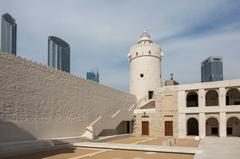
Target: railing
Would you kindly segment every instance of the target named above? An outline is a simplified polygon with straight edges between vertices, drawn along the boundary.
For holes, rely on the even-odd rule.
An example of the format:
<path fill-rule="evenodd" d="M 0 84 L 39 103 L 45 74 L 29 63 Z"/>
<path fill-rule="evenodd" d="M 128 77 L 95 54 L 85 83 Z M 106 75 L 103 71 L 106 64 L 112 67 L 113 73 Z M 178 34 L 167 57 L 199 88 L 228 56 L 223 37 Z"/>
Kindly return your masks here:
<path fill-rule="evenodd" d="M 87 127 L 85 133 L 81 136 L 86 137 L 90 139 L 93 139 L 100 134 L 103 129 L 114 129 L 118 126 L 121 121 L 126 120 L 131 120 L 133 117 L 133 112 L 135 108 L 136 110 L 136 104 L 134 104 L 128 109 L 119 109 L 112 115 L 101 116 L 99 117 L 92 123 Z"/>
<path fill-rule="evenodd" d="M 129 112 L 133 112 L 135 108 L 136 110 L 137 106 L 137 103 L 133 105 L 128 109 Z"/>
<path fill-rule="evenodd" d="M 153 93 L 152 98 L 148 98 L 150 97 L 148 95 L 142 98 L 137 102 L 136 107 L 136 108 L 140 108 L 142 105 L 149 101 L 155 100 L 156 99 L 156 95 L 154 94 Z"/>

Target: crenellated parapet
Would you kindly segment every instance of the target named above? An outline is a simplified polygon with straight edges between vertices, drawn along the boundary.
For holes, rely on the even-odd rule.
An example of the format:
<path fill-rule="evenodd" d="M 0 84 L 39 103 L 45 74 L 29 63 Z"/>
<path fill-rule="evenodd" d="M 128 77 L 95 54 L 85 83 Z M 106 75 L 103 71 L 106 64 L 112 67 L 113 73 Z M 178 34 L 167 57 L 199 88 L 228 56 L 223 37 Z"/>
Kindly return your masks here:
<path fill-rule="evenodd" d="M 109 87 L 107 86 L 100 84 L 99 83 L 92 80 L 89 80 L 77 75 L 71 74 L 67 72 L 60 70 L 54 68 L 32 60 L 24 58 L 25 57 L 15 56 L 14 55 L 2 52 L 0 52 L 0 58 L 4 58 L 15 62 L 21 64 L 22 64 L 29 68 L 34 68 L 42 70 L 49 73 L 54 74 L 59 77 L 61 77 L 71 79 L 82 81 L 83 80 L 90 83 L 94 84 L 98 86 L 100 86 Z M 114 89 L 110 87 L 108 88 L 110 89 Z M 117 91 L 119 91 L 118 89 Z"/>
<path fill-rule="evenodd" d="M 159 58 L 161 58 L 163 54 L 162 55 L 162 51 L 159 45 L 151 42 L 145 41 L 147 42 L 144 42 L 138 43 L 131 47 L 128 55 L 128 60 L 130 61 L 134 59 L 135 58 L 145 56 L 151 56 Z"/>
<path fill-rule="evenodd" d="M 51 72 L 52 73 L 58 73 L 60 75 L 72 78 L 78 78 L 82 79 L 86 80 L 85 79 L 79 76 L 73 75 L 75 74 L 70 74 L 68 73 L 54 68 L 43 64 L 35 61 L 33 61 L 29 59 L 27 59 L 23 57 L 18 56 L 14 56 L 14 55 L 2 52 L 1 51 L 0 56 L 1 58 L 5 58 L 16 62 L 19 63 L 30 66 L 30 67 L 42 69 L 42 70 Z"/>

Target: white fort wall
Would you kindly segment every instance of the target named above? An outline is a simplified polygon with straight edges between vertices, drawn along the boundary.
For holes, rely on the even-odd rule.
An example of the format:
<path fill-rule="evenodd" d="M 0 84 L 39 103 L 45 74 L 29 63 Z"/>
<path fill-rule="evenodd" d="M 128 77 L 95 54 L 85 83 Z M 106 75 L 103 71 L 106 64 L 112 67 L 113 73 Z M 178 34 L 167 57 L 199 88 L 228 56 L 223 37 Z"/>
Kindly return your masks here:
<path fill-rule="evenodd" d="M 0 142 L 35 139 L 46 138 L 51 138 L 73 136 L 79 136 L 83 134 L 88 126 L 100 116 L 108 115 L 112 115 L 118 110 L 122 108 L 130 108 L 136 101 L 136 97 L 132 95 L 81 78 L 49 67 L 38 64 L 22 58 L 2 53 L 0 53 Z"/>
<path fill-rule="evenodd" d="M 130 72 L 131 75 L 130 80 L 130 92 L 137 95 L 138 99 L 140 99 L 148 95 L 148 91 L 155 91 L 157 87 L 158 88 L 161 87 L 160 74 L 160 62 L 159 58 L 157 58 L 150 56 L 146 56 L 144 57 L 139 57 L 131 61 Z M 140 77 L 140 74 L 143 74 L 144 77 Z"/>
<path fill-rule="evenodd" d="M 149 41 L 141 41 L 140 43 L 136 44 L 132 47 L 131 47 L 128 55 L 128 59 L 130 63 L 130 77 L 129 92 L 136 95 L 138 100 L 142 98 L 147 96 L 149 91 L 154 91 L 158 88 L 161 87 L 161 50 L 159 46 Z M 142 78 L 141 76 L 142 73 Z"/>

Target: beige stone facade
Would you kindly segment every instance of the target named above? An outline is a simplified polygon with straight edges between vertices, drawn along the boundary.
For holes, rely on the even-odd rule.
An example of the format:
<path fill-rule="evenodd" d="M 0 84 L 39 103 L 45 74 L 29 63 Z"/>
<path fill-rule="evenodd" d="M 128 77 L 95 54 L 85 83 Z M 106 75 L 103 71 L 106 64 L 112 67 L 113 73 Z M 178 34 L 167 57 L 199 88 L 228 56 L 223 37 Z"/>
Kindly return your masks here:
<path fill-rule="evenodd" d="M 148 121 L 149 123 L 149 135 L 152 136 L 159 136 L 157 137 L 165 136 L 165 123 L 168 122 L 172 122 L 173 130 L 173 136 L 176 137 L 178 136 L 178 115 L 177 117 L 178 111 L 178 106 L 177 104 L 178 96 L 176 87 L 165 87 L 158 89 L 156 95 L 156 99 L 155 108 L 147 109 L 141 109 L 135 110 L 136 121 L 135 128 L 135 134 L 139 136 L 140 135 L 142 135 L 142 121 Z"/>
<path fill-rule="evenodd" d="M 170 135 L 166 135 L 166 122 L 170 121 L 172 124 L 173 133 L 171 136 L 178 138 L 194 137 L 197 136 L 203 138 L 207 136 L 217 136 L 221 137 L 232 136 L 240 136 L 240 80 L 227 80 L 229 81 L 224 81 L 201 83 L 183 85 L 162 87 L 157 89 L 155 92 L 155 107 L 146 110 L 144 105 L 140 105 L 139 109 L 135 110 L 136 121 L 135 128 L 135 134 L 142 135 L 142 121 L 148 120 L 149 124 L 149 136 L 168 136 Z"/>
<path fill-rule="evenodd" d="M 161 120 L 160 127 L 160 132 L 161 136 L 165 136 L 165 122 L 170 121 L 173 123 L 173 136 L 177 137 L 178 133 L 178 120 L 177 116 L 178 112 L 178 104 L 177 106 L 178 100 L 178 96 L 176 87 L 163 87 L 157 91 L 156 100 L 156 109 L 159 110 L 160 114 L 160 122 Z"/>

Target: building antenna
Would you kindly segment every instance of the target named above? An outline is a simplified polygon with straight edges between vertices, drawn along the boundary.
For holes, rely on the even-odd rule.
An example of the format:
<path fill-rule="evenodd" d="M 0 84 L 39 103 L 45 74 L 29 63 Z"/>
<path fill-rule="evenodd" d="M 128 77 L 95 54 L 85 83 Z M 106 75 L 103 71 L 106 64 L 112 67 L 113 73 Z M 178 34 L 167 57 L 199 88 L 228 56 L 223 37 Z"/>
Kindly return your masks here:
<path fill-rule="evenodd" d="M 171 80 L 173 80 L 173 73 L 171 73 L 170 76 L 171 76 Z"/>

